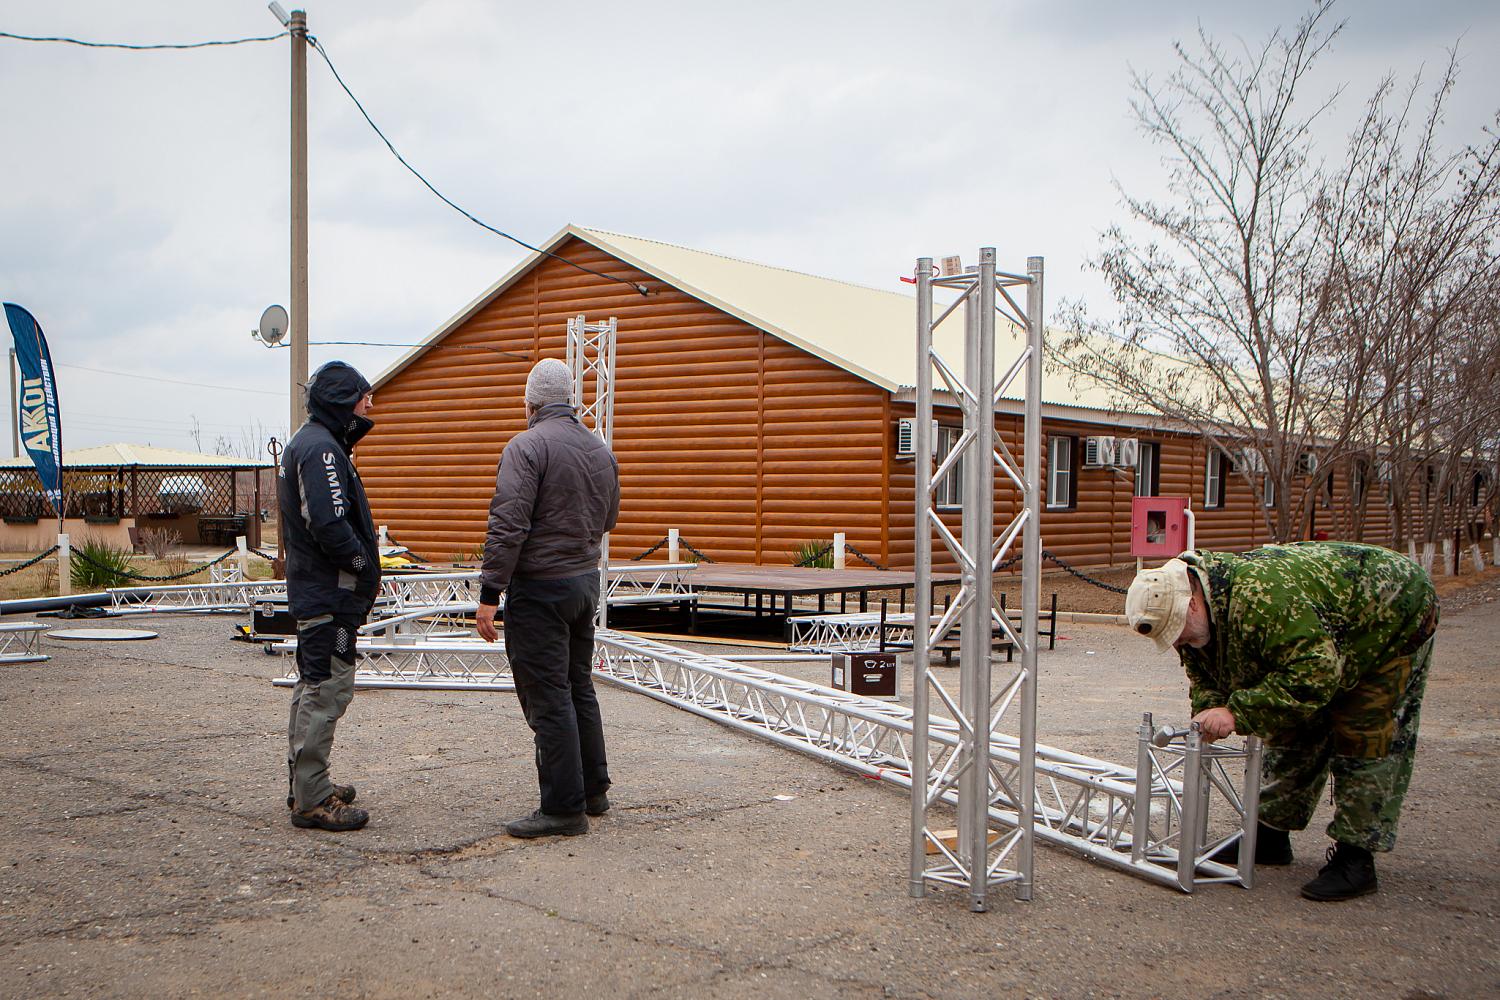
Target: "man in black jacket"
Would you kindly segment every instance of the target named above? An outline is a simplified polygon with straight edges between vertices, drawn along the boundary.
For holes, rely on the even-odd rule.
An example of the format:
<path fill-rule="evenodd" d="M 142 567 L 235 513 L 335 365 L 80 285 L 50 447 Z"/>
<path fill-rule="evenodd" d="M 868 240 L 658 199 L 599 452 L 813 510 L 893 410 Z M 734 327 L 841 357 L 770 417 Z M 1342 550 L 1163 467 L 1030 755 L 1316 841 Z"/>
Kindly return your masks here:
<path fill-rule="evenodd" d="M 376 534 L 366 496 L 352 461 L 352 448 L 374 425 L 367 415 L 373 404 L 370 384 L 352 367 L 336 360 L 320 367 L 307 384 L 308 419 L 287 444 L 278 473 L 281 548 L 285 558 L 289 604 L 298 629 L 297 658 L 299 678 L 291 700 L 287 765 L 291 822 L 299 827 L 338 831 L 359 829 L 368 821 L 367 811 L 353 806 L 355 787 L 332 783 L 327 769 L 336 727 L 353 696 L 356 634 L 374 603 L 381 575 Z"/>
<path fill-rule="evenodd" d="M 616 523 L 620 496 L 617 463 L 607 446 L 578 420 L 571 405 L 571 372 L 563 362 L 551 357 L 537 363 L 528 376 L 525 395 L 528 429 L 516 435 L 504 449 L 489 517 L 476 626 L 479 636 L 492 643 L 497 637 L 494 621 L 501 592 L 506 590 L 505 645 L 525 719 L 534 733 L 541 808 L 505 827 L 515 837 L 586 834 L 590 828 L 586 816 L 601 816 L 609 807 L 606 791 L 610 787 L 600 711 L 591 677 L 595 615 L 599 600 L 601 539 Z"/>

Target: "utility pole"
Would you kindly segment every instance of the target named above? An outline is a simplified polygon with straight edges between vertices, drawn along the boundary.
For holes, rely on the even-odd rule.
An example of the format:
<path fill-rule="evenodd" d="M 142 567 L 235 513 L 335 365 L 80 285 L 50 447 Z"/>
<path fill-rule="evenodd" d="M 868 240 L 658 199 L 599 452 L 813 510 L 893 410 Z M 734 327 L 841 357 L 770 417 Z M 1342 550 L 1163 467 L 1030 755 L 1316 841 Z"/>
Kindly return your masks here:
<path fill-rule="evenodd" d="M 11 402 L 11 424 L 13 448 L 13 457 L 19 457 L 19 414 L 16 353 L 15 348 L 9 348 L 9 357 L 10 388 Z"/>
<path fill-rule="evenodd" d="M 290 363 L 290 430 L 294 433 L 307 419 L 303 387 L 308 376 L 308 198 L 307 147 L 307 24 L 305 11 L 293 10 L 287 25 L 291 40 L 290 135 L 291 164 L 290 171 L 291 203 L 291 303 L 289 331 Z"/>

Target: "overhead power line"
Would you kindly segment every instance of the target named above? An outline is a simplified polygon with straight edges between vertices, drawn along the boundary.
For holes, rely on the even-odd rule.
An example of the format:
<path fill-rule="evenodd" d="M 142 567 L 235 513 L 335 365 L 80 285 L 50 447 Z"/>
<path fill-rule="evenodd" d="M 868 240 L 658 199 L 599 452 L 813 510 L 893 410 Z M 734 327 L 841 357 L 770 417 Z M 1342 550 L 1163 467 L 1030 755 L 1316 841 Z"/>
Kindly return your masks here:
<path fill-rule="evenodd" d="M 277 396 L 283 396 L 281 392 L 248 388 L 209 384 L 121 371 L 101 369 L 62 362 L 53 361 L 56 366 L 116 376 L 201 388 Z"/>
<path fill-rule="evenodd" d="M 430 191 L 443 202 L 481 228 L 534 252 L 557 260 L 580 271 L 629 286 L 643 296 L 650 293 L 645 285 L 584 266 L 564 257 L 528 243 L 483 221 L 454 202 L 435 187 L 425 176 L 409 163 L 373 120 L 362 104 L 341 77 L 319 39 L 309 35 L 308 42 L 324 60 L 336 81 L 356 107 L 369 125 L 397 160 Z"/>
<path fill-rule="evenodd" d="M 242 44 L 273 41 L 285 37 L 289 32 L 283 32 L 274 35 L 185 43 L 136 44 L 129 43 L 88 41 L 64 36 L 33 36 L 0 31 L 0 37 L 23 41 L 51 43 L 60 43 L 92 48 L 134 50 L 138 51 L 157 50 L 181 50 L 238 45 Z"/>

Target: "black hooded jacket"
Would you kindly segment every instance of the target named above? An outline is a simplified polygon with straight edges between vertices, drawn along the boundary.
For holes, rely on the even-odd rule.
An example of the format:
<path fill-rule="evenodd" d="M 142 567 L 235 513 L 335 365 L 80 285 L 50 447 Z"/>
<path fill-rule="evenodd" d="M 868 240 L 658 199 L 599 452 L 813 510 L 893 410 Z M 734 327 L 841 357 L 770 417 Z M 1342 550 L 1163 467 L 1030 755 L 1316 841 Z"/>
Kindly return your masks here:
<path fill-rule="evenodd" d="M 284 553 L 290 610 L 298 620 L 327 614 L 364 619 L 373 605 L 381 577 L 377 539 L 366 495 L 350 456 L 354 445 L 374 424 L 353 409 L 372 387 L 353 367 L 335 360 L 320 367 L 306 386 L 309 420 L 295 433 L 282 455 L 278 476 L 281 546 Z"/>

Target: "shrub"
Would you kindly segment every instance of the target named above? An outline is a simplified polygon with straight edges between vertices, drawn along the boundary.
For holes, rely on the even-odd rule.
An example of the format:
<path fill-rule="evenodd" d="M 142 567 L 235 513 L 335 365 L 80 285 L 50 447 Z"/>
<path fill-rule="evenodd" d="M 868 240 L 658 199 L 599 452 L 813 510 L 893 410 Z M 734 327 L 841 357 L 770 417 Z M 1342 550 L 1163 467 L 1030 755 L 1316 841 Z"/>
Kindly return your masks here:
<path fill-rule="evenodd" d="M 833 557 L 831 543 L 817 540 L 810 540 L 798 544 L 787 553 L 793 566 L 803 566 L 821 568 L 833 568 Z"/>
<path fill-rule="evenodd" d="M 83 537 L 73 547 L 70 575 L 73 588 L 78 591 L 93 592 L 126 585 L 132 554 L 129 549 L 113 546 L 99 537 Z"/>
<path fill-rule="evenodd" d="M 154 559 L 160 561 L 166 559 L 169 552 L 181 543 L 181 534 L 175 530 L 167 528 L 147 527 L 140 530 L 139 535 L 141 545 L 145 552 Z"/>

